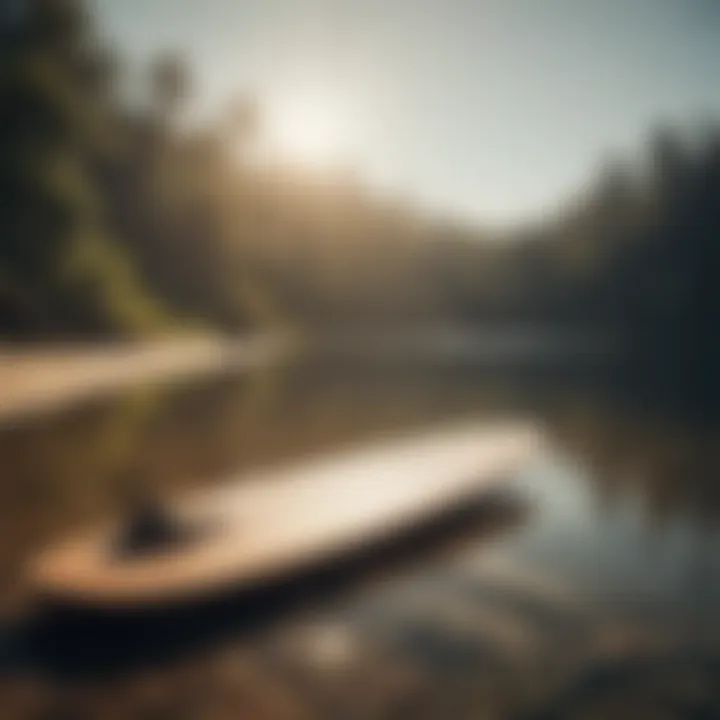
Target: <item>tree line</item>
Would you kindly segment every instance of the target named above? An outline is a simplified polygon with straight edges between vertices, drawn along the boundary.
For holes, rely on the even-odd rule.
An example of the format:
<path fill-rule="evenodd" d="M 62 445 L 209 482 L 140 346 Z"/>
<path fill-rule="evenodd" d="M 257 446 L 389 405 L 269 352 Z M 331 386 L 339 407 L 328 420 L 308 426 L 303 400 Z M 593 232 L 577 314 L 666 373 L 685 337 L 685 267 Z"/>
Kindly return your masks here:
<path fill-rule="evenodd" d="M 594 183 L 548 219 L 518 231 L 492 232 L 433 216 L 404 199 L 375 196 L 348 170 L 317 174 L 253 162 L 253 147 L 262 124 L 262 111 L 248 98 L 234 98 L 214 122 L 193 128 L 183 121 L 183 105 L 191 99 L 192 77 L 181 57 L 161 56 L 147 70 L 147 101 L 131 103 L 122 89 L 123 64 L 101 41 L 81 0 L 31 0 L 0 5 L 1 58 L 0 99 L 0 337 L 140 337 L 190 328 L 210 328 L 233 333 L 280 323 L 348 326 L 423 320 L 483 323 L 528 323 L 576 328 L 600 328 L 651 344 L 681 337 L 711 336 L 717 313 L 718 230 L 720 225 L 720 131 L 712 127 L 688 140 L 668 129 L 652 136 L 646 161 L 634 167 L 617 162 L 607 166 Z"/>

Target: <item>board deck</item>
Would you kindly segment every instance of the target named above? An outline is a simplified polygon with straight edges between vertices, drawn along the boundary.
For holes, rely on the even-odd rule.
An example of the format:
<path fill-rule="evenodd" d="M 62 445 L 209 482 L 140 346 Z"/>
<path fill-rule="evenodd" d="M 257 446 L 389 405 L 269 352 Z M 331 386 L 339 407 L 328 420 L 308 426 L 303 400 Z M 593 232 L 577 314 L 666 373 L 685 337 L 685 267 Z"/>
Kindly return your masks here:
<path fill-rule="evenodd" d="M 525 462 L 539 440 L 531 425 L 495 426 L 467 424 L 353 448 L 294 466 L 272 469 L 239 477 L 226 484 L 188 494 L 172 504 L 172 511 L 183 521 L 205 529 L 195 541 L 155 554 L 119 559 L 109 550 L 121 524 L 114 521 L 52 546 L 35 560 L 30 569 L 31 582 L 39 592 L 67 601 L 100 606 L 142 605 L 194 598 L 229 586 L 244 587 L 277 579 L 318 562 L 338 558 L 435 517 L 493 486 Z"/>

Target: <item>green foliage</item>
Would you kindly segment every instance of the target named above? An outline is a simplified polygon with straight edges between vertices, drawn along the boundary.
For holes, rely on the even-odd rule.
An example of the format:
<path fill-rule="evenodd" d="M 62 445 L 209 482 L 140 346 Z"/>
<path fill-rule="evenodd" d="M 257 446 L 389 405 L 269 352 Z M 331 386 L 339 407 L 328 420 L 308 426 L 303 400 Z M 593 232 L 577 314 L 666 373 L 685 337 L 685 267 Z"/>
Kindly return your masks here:
<path fill-rule="evenodd" d="M 160 323 L 162 313 L 142 288 L 122 250 L 112 240 L 102 220 L 102 198 L 96 193 L 88 166 L 98 119 L 93 97 L 84 90 L 81 79 L 93 56 L 87 54 L 84 16 L 77 3 L 40 0 L 29 4 L 22 22 L 8 28 L 0 81 L 0 105 L 5 110 L 0 117 L 0 227 L 0 277 L 4 278 L 0 295 L 0 317 L 7 317 L 8 331 L 64 336 L 85 333 L 114 333 L 133 334 L 153 329 Z"/>

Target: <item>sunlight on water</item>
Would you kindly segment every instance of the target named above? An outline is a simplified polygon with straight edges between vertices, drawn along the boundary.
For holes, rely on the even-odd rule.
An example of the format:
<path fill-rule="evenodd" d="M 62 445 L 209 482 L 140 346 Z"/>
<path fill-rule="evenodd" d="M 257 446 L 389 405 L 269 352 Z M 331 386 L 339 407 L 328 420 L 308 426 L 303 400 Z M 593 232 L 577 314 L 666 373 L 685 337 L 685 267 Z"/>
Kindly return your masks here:
<path fill-rule="evenodd" d="M 411 714 L 423 707 L 435 718 L 455 703 L 507 712 L 548 707 L 561 711 L 621 701 L 651 703 L 643 689 L 661 682 L 663 696 L 690 703 L 682 682 L 692 682 L 712 707 L 711 676 L 720 643 L 720 563 L 714 528 L 720 501 L 698 465 L 695 475 L 682 469 L 670 485 L 664 456 L 696 458 L 706 432 L 685 432 L 680 417 L 643 416 L 611 402 L 613 387 L 594 377 L 556 379 L 449 367 L 319 369 L 312 365 L 123 395 L 110 402 L 8 428 L 0 436 L 0 449 L 11 481 L 4 485 L 2 586 L 3 616 L 19 636 L 2 654 L 13 681 L 2 689 L 8 703 L 51 702 L 69 708 L 112 707 L 119 696 L 135 707 L 169 707 L 190 677 L 210 700 L 231 690 L 280 716 L 280 704 L 294 718 L 301 708 L 331 714 L 362 705 L 371 715 L 396 706 Z M 430 475 L 430 459 L 411 444 L 430 428 L 504 424 L 516 418 L 532 418 L 546 439 L 537 453 L 483 502 L 430 531 L 356 562 L 253 599 L 224 601 L 134 627 L 130 621 L 45 620 L 23 631 L 28 598 L 20 580 L 24 563 L 46 542 L 122 507 L 129 476 L 139 474 L 164 493 L 218 486 L 221 479 L 257 468 L 268 476 L 296 465 L 326 469 L 330 478 L 336 455 L 364 458 L 365 447 L 408 447 L 397 456 L 366 456 L 388 470 L 382 492 L 398 492 L 393 477 L 408 461 Z M 50 677 L 75 675 L 82 694 L 56 691 Z M 338 474 L 337 483 L 361 481 L 363 472 Z M 693 680 L 681 680 L 675 668 L 681 661 Z M 602 694 L 596 681 L 615 676 Z"/>

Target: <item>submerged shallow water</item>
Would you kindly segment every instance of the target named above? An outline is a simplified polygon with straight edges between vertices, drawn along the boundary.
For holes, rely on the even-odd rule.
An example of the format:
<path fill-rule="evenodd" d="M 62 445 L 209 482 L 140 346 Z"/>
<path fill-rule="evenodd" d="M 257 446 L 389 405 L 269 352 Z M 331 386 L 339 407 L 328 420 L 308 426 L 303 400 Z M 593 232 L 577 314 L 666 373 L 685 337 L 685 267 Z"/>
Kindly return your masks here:
<path fill-rule="evenodd" d="M 260 369 L 186 385 L 138 388 L 105 402 L 0 430 L 0 543 L 1 717 L 160 718 L 291 718 L 720 717 L 720 558 L 717 531 L 720 508 L 719 448 L 713 409 L 702 394 L 693 397 L 669 382 L 645 384 L 615 368 L 481 369 L 471 363 L 447 362 L 428 365 L 387 362 L 361 365 L 309 363 Z M 140 485 L 166 492 L 215 482 L 242 470 L 295 459 L 460 418 L 535 421 L 547 439 L 543 450 L 499 492 L 477 507 L 365 560 L 253 598 L 226 598 L 216 604 L 153 618 L 93 618 L 55 613 L 34 606 L 22 582 L 22 567 L 39 547 L 93 519 L 120 510 Z"/>

